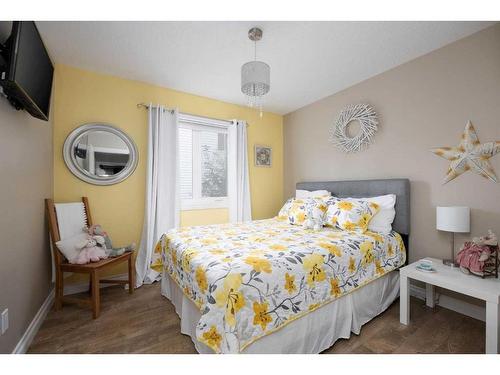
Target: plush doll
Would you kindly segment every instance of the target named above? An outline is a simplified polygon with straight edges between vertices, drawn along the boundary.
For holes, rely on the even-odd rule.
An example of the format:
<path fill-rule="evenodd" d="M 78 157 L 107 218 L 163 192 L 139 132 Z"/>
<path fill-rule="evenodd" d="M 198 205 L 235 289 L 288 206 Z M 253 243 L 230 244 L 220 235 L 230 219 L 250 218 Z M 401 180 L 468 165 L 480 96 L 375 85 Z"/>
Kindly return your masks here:
<path fill-rule="evenodd" d="M 498 244 L 498 240 L 495 234 L 489 229 L 488 235 L 480 237 L 474 237 L 472 242 L 465 242 L 460 251 L 457 255 L 456 260 L 460 267 L 461 271 L 467 274 L 472 273 L 482 277 L 484 271 L 485 263 L 489 258 L 492 250 L 489 246 L 495 246 Z"/>
<path fill-rule="evenodd" d="M 102 259 L 108 258 L 105 252 L 102 248 L 98 246 L 98 240 L 102 243 L 104 243 L 104 239 L 99 236 L 95 236 L 95 239 L 90 236 L 86 239 L 76 245 L 77 249 L 80 249 L 79 253 L 74 260 L 70 263 L 79 264 L 86 264 L 90 262 L 97 262 Z"/>
<path fill-rule="evenodd" d="M 316 231 L 320 231 L 322 229 L 324 222 L 324 217 L 325 211 L 321 208 L 323 207 L 311 207 L 308 211 L 306 219 L 303 224 L 303 228 Z"/>
<path fill-rule="evenodd" d="M 108 257 L 115 257 L 121 255 L 127 251 L 132 251 L 136 248 L 135 242 L 127 246 L 118 248 L 113 248 L 111 239 L 108 234 L 104 231 L 100 225 L 93 225 L 86 231 L 92 236 L 99 236 L 104 239 L 104 243 L 100 246 L 104 248 L 105 252 Z"/>
<path fill-rule="evenodd" d="M 474 237 L 472 241 L 476 244 L 479 245 L 483 245 L 494 246 L 498 245 L 498 241 L 497 236 L 493 233 L 491 229 L 488 230 L 488 235 L 480 237 Z"/>

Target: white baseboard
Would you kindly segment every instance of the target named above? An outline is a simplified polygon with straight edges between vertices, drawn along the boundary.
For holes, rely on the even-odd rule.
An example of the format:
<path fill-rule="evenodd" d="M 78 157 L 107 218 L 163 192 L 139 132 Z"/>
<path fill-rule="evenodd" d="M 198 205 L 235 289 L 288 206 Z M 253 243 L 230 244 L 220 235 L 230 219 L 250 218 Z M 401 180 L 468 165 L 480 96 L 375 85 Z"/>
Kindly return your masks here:
<path fill-rule="evenodd" d="M 436 293 L 437 300 L 438 302 L 436 304 L 442 307 L 462 314 L 473 318 L 478 320 L 485 321 L 486 317 L 485 307 L 480 306 L 463 301 L 440 293 Z M 410 285 L 410 294 L 413 296 L 422 300 L 425 300 L 426 293 L 424 288 L 414 285 Z"/>
<path fill-rule="evenodd" d="M 64 290 L 64 295 L 68 295 L 86 292 L 89 290 L 89 286 L 88 282 L 84 282 L 86 283 L 82 283 L 65 285 Z M 128 273 L 123 273 L 125 274 L 121 274 L 107 277 L 104 278 L 111 280 L 128 280 Z M 100 288 L 104 288 L 106 287 L 113 286 L 113 284 L 100 284 Z M 128 288 L 128 286 L 125 287 Z"/>
<path fill-rule="evenodd" d="M 54 289 L 52 289 L 35 316 L 26 330 L 21 339 L 17 344 L 12 353 L 13 354 L 25 354 L 50 310 L 54 301 L 55 294 Z"/>

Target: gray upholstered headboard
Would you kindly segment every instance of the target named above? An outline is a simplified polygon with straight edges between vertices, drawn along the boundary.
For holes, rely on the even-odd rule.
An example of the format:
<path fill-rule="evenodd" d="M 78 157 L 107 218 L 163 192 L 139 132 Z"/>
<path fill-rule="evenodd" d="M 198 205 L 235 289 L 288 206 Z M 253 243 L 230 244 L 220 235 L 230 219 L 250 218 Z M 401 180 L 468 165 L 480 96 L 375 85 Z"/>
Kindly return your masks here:
<path fill-rule="evenodd" d="M 355 198 L 368 197 L 390 194 L 396 194 L 396 203 L 395 207 L 396 215 L 393 224 L 393 229 L 404 236 L 405 241 L 410 233 L 410 183 L 408 179 L 378 179 L 376 180 L 366 180 L 311 182 L 300 182 L 296 184 L 296 189 L 311 190 L 326 190 L 331 192 L 333 196 L 342 197 L 351 197 Z"/>

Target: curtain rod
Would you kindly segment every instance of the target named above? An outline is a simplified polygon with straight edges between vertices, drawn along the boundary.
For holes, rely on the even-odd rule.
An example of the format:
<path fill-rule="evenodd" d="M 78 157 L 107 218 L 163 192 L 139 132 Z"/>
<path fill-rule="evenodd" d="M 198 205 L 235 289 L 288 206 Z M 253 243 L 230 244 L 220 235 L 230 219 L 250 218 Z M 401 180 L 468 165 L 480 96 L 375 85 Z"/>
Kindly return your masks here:
<path fill-rule="evenodd" d="M 149 109 L 150 107 L 150 105 L 145 103 L 138 103 L 137 106 L 137 108 L 142 108 Z M 173 111 L 175 109 L 166 108 L 165 106 L 165 109 L 169 111 Z M 159 107 L 156 105 L 151 106 L 154 108 Z"/>
<path fill-rule="evenodd" d="M 224 123 L 227 125 L 232 124 L 232 121 L 228 120 L 224 120 L 212 118 L 204 116 L 195 115 L 186 113 L 179 112 L 179 116 L 183 121 L 182 117 L 184 117 L 184 120 L 188 120 L 190 116 L 191 117 L 196 117 L 204 119 L 215 122 Z M 142 108 L 149 109 L 151 105 L 144 103 L 138 103 L 136 108 Z M 169 111 L 173 111 L 173 109 L 168 108 L 164 108 Z M 157 108 L 159 106 L 153 105 L 153 108 Z M 247 125 L 248 127 L 248 122 Z"/>

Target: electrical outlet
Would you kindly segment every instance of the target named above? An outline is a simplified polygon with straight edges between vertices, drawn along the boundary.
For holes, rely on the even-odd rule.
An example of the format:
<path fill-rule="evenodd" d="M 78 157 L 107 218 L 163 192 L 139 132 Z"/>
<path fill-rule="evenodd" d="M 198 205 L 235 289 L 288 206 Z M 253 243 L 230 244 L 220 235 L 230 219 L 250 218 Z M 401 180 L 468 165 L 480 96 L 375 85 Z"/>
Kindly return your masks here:
<path fill-rule="evenodd" d="M 6 332 L 9 327 L 8 309 L 6 309 L 2 312 L 1 317 L 1 333 L 2 335 Z"/>

